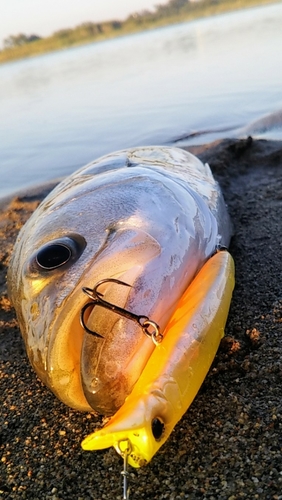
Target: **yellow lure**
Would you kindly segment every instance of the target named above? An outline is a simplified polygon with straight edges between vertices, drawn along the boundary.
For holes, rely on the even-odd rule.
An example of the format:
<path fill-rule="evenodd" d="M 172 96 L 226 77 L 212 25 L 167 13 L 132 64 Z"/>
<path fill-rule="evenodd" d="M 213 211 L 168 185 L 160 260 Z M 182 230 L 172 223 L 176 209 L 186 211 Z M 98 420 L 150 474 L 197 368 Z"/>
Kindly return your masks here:
<path fill-rule="evenodd" d="M 140 467 L 148 463 L 168 438 L 173 429 L 193 401 L 212 363 L 223 335 L 234 285 L 234 266 L 233 259 L 227 251 L 220 251 L 210 258 L 204 265 L 183 295 L 165 330 L 163 342 L 156 346 L 131 393 L 117 412 L 102 429 L 91 434 L 82 441 L 83 450 L 97 450 L 113 446 L 122 455 L 128 449 L 128 463 L 134 467 Z"/>

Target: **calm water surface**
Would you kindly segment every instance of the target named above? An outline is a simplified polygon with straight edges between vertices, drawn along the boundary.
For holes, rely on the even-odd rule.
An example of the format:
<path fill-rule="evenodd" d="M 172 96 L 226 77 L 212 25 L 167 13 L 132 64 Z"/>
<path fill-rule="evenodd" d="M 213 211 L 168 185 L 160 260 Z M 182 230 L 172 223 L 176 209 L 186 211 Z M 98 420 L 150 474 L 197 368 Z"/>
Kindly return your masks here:
<path fill-rule="evenodd" d="M 267 113 L 276 112 L 282 108 L 282 3 L 181 24 L 33 58 L 0 66 L 0 165 L 1 171 L 0 196 L 29 185 L 67 174 L 99 156 L 114 150 L 137 145 L 170 143 L 173 139 L 196 132 L 186 143 L 203 143 L 222 137 L 238 135 L 243 126 Z M 269 138 L 282 139 L 282 125 L 278 124 L 259 134 Z"/>

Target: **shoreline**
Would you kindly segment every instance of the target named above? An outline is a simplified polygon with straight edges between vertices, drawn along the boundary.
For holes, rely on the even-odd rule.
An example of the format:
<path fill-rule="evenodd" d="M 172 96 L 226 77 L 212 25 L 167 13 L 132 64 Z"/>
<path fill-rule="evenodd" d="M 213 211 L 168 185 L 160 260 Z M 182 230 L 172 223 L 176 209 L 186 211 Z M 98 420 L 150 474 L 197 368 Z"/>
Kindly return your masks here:
<path fill-rule="evenodd" d="M 80 39 L 75 37 L 67 42 L 61 40 L 54 34 L 31 43 L 27 43 L 19 47 L 0 50 L 0 65 L 20 60 L 69 49 L 94 43 L 119 38 L 126 36 L 153 30 L 159 28 L 177 24 L 184 23 L 228 13 L 236 12 L 248 9 L 280 4 L 282 0 L 247 0 L 247 4 L 242 0 L 234 0 L 231 5 L 227 0 L 222 4 L 216 2 L 208 6 L 204 6 L 198 5 L 194 12 L 188 13 L 175 14 L 163 19 L 145 21 L 147 26 L 129 21 L 130 17 L 124 21 L 120 21 L 122 26 L 119 30 L 113 29 L 108 30 L 108 25 L 118 21 L 110 20 L 104 23 L 98 23 L 107 26 L 106 33 Z M 76 28 L 66 28 L 61 30 L 75 32 Z"/>
<path fill-rule="evenodd" d="M 145 468 L 129 470 L 130 499 L 142 499 L 237 500 L 241 499 L 282 500 L 282 390 L 281 386 L 282 366 L 281 358 L 282 346 L 282 254 L 281 231 L 282 209 L 282 141 L 248 140 L 224 140 L 202 146 L 186 148 L 210 164 L 212 171 L 222 187 L 234 227 L 234 235 L 230 249 L 235 261 L 236 281 L 226 332 L 212 367 L 193 403 L 172 433 L 170 438 Z M 0 230 L 2 242 L 0 250 L 0 325 L 1 431 L 0 494 L 2 499 L 57 500 L 122 499 L 122 489 L 119 482 L 123 462 L 113 449 L 91 452 L 83 452 L 79 445 L 84 437 L 102 424 L 104 418 L 91 414 L 84 414 L 67 408 L 39 381 L 29 365 L 14 313 L 7 295 L 5 278 L 10 255 L 18 231 L 46 194 L 46 188 L 13 196 L 0 213 Z"/>

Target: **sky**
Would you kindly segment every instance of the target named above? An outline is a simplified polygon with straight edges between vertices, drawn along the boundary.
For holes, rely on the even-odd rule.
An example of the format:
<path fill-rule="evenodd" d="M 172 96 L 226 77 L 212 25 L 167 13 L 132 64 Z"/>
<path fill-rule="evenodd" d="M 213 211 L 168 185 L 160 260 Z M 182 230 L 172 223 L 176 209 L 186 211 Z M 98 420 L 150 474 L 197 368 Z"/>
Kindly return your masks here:
<path fill-rule="evenodd" d="M 145 9 L 153 10 L 155 5 L 167 3 L 167 0 L 0 0 L 0 45 L 2 45 L 3 39 L 9 36 L 23 33 L 27 35 L 34 34 L 45 37 L 60 29 L 74 27 L 86 21 L 98 22 L 103 20 L 124 19 L 130 14 L 135 12 L 139 12 Z"/>

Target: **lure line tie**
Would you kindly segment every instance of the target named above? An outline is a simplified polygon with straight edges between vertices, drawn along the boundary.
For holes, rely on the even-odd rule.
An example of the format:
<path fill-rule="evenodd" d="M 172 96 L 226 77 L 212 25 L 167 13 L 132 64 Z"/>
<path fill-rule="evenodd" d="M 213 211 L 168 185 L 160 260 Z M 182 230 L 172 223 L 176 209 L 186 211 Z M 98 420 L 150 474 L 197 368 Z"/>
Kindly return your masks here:
<path fill-rule="evenodd" d="M 122 479 L 123 485 L 123 500 L 129 500 L 129 495 L 128 480 L 129 476 L 128 467 L 128 458 L 130 454 L 131 450 L 131 445 L 129 440 L 125 440 L 118 443 L 118 451 L 122 457 L 123 459 L 123 469 L 121 472 Z M 123 445 L 125 445 L 125 449 L 124 447 Z"/>
<path fill-rule="evenodd" d="M 128 480 L 129 476 L 128 467 L 128 458 L 132 450 L 131 445 L 129 439 L 124 439 L 126 440 L 119 441 L 116 446 L 117 451 L 121 456 L 123 459 L 123 469 L 121 472 L 123 491 L 123 495 L 122 500 L 129 500 L 129 493 Z"/>
<path fill-rule="evenodd" d="M 92 289 L 88 287 L 83 287 L 82 290 L 92 301 L 87 303 L 82 307 L 80 314 L 80 321 L 81 325 L 87 333 L 100 338 L 103 338 L 103 336 L 87 327 L 85 320 L 85 313 L 90 306 L 92 309 L 96 306 L 103 307 L 124 317 L 135 322 L 139 325 L 146 336 L 150 337 L 154 344 L 157 345 L 162 341 L 163 337 L 160 331 L 159 325 L 144 315 L 137 315 L 123 308 L 109 302 L 103 299 L 103 294 L 97 290 L 102 284 L 110 282 L 129 287 L 131 287 L 131 285 L 117 279 L 112 278 L 108 279 L 104 279 L 99 281 Z"/>

